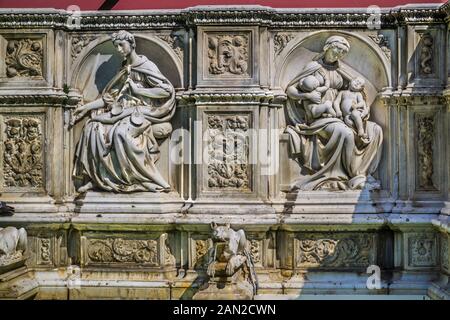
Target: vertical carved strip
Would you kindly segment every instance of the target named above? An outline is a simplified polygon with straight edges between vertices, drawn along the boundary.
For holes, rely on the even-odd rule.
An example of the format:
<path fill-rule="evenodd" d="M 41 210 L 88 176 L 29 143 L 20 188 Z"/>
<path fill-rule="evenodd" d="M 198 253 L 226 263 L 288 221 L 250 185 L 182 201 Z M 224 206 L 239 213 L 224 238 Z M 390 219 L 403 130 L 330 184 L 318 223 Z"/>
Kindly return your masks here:
<path fill-rule="evenodd" d="M 418 164 L 416 173 L 418 178 L 418 189 L 423 190 L 435 190 L 437 189 L 434 183 L 433 178 L 434 169 L 433 166 L 433 155 L 434 133 L 434 116 L 418 116 L 416 121 L 417 131 L 417 152 Z"/>
<path fill-rule="evenodd" d="M 433 37 L 428 33 L 424 33 L 426 34 L 421 35 L 421 39 L 420 60 L 420 72 L 425 75 L 428 75 L 433 73 L 433 50 L 434 52 Z"/>

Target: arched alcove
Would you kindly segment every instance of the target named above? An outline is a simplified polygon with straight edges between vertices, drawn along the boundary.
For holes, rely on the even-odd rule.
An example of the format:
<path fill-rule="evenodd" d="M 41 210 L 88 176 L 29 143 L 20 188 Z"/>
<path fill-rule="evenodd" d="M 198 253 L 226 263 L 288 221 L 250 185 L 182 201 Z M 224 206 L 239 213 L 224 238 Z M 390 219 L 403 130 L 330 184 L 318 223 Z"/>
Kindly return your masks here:
<path fill-rule="evenodd" d="M 370 120 L 382 126 L 384 137 L 382 156 L 378 169 L 378 178 L 381 180 L 383 189 L 389 189 L 390 177 L 388 165 L 389 153 L 389 142 L 390 134 L 388 110 L 379 98 L 378 93 L 391 85 L 390 76 L 390 64 L 379 47 L 374 43 L 370 43 L 366 37 L 345 32 L 325 31 L 321 31 L 309 35 L 298 41 L 293 40 L 286 49 L 285 55 L 280 57 L 276 73 L 274 75 L 274 86 L 285 90 L 291 81 L 318 55 L 322 52 L 326 41 L 330 36 L 337 35 L 345 37 L 348 41 L 350 45 L 350 49 L 347 55 L 340 61 L 341 67 L 347 71 L 353 76 L 362 76 L 366 81 L 365 90 L 367 97 L 366 101 L 370 107 Z M 288 124 L 285 117 L 284 111 L 280 111 L 280 118 L 279 126 L 283 128 Z M 287 180 L 292 181 L 295 177 L 293 176 Z"/>

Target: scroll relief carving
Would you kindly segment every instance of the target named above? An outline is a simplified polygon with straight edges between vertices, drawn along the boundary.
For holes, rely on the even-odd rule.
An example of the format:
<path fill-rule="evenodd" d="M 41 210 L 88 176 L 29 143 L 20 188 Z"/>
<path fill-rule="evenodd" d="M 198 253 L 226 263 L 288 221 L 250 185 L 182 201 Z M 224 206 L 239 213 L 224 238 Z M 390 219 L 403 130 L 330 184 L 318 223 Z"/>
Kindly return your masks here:
<path fill-rule="evenodd" d="M 417 125 L 417 132 L 418 136 L 417 143 L 417 147 L 418 166 L 417 175 L 419 182 L 419 189 L 426 190 L 436 190 L 436 187 L 433 181 L 433 175 L 434 171 L 433 164 L 433 155 L 434 133 L 435 122 L 433 116 L 418 116 L 416 121 Z"/>
<path fill-rule="evenodd" d="M 253 262 L 256 264 L 261 262 L 261 254 L 260 249 L 261 251 L 260 245 L 260 241 L 258 240 L 251 240 L 250 243 L 250 252 Z"/>
<path fill-rule="evenodd" d="M 207 169 L 208 175 L 208 188 L 214 188 L 249 189 L 249 141 L 248 132 L 250 120 L 248 115 L 231 116 L 225 115 L 207 115 L 208 131 L 208 165 Z"/>
<path fill-rule="evenodd" d="M 13 188 L 13 187 L 26 188 L 39 188 L 43 186 L 43 168 L 42 145 L 43 141 L 42 124 L 42 119 L 35 117 L 5 117 L 5 132 L 6 138 L 4 142 L 4 155 L 3 159 L 4 179 L 3 186 Z"/>
<path fill-rule="evenodd" d="M 148 264 L 154 266 L 159 266 L 158 249 L 158 242 L 155 240 L 140 240 L 116 238 L 108 238 L 106 239 L 89 239 L 88 244 L 88 256 L 91 262 L 100 263 L 131 263 Z"/>
<path fill-rule="evenodd" d="M 158 35 L 158 37 L 169 45 L 181 61 L 182 59 L 183 61 L 183 42 L 180 36 L 171 34 L 169 35 Z"/>
<path fill-rule="evenodd" d="M 10 264 L 22 259 L 24 254 L 27 249 L 27 233 L 24 228 L 17 229 L 13 227 L 0 228 L 0 266 L 10 265 Z"/>
<path fill-rule="evenodd" d="M 286 130 L 290 137 L 290 147 L 291 155 L 304 170 L 304 174 L 291 183 L 290 191 L 301 190 L 340 190 L 367 189 L 372 190 L 380 188 L 380 183 L 373 176 L 379 164 L 383 138 L 383 132 L 379 125 L 369 120 L 371 103 L 364 90 L 369 81 L 351 70 L 342 70 L 339 62 L 350 50 L 350 43 L 343 36 L 331 36 L 325 42 L 323 49 L 312 61 L 301 66 L 302 70 L 288 85 L 286 91 L 288 98 L 286 106 L 289 124 Z"/>
<path fill-rule="evenodd" d="M 408 239 L 409 249 L 409 262 L 410 266 L 415 267 L 430 267 L 436 265 L 436 241 L 433 235 L 426 236 L 420 235 L 416 235 L 418 236 L 413 236 Z"/>
<path fill-rule="evenodd" d="M 211 251 L 210 241 L 205 239 L 196 239 L 195 241 L 194 239 L 195 249 L 195 268 L 204 269 L 206 269 L 208 264 L 209 254 L 210 249 Z"/>
<path fill-rule="evenodd" d="M 71 44 L 71 56 L 73 61 L 74 61 L 85 47 L 97 37 L 95 36 L 81 35 L 77 35 L 72 37 Z"/>
<path fill-rule="evenodd" d="M 274 37 L 274 43 L 275 55 L 279 55 L 291 40 L 295 38 L 295 34 L 289 33 L 277 33 Z"/>
<path fill-rule="evenodd" d="M 374 239 L 373 235 L 367 234 L 337 237 L 325 237 L 318 235 L 300 235 L 297 240 L 298 246 L 298 251 L 297 266 L 302 268 L 307 267 L 366 267 L 374 262 Z"/>
<path fill-rule="evenodd" d="M 388 38 L 385 36 L 381 34 L 376 34 L 378 35 L 369 35 L 369 36 L 380 48 L 383 52 L 387 58 L 387 59 L 391 60 L 391 50 L 389 44 Z"/>
<path fill-rule="evenodd" d="M 6 73 L 9 78 L 20 77 L 24 77 L 42 79 L 43 69 L 43 41 L 40 39 L 10 39 L 7 44 L 5 61 L 6 67 Z"/>
<path fill-rule="evenodd" d="M 91 102 L 77 107 L 73 114 L 72 125 L 89 115 L 89 119 L 84 125 L 81 136 L 75 151 L 75 161 L 73 175 L 77 191 L 83 193 L 95 189 L 120 193 L 141 191 L 156 192 L 171 192 L 171 187 L 155 166 L 160 157 L 159 140 L 167 139 L 172 131 L 172 126 L 170 122 L 175 112 L 175 91 L 173 86 L 170 82 L 160 71 L 156 65 L 145 56 L 139 55 L 135 52 L 136 43 L 133 35 L 123 30 L 112 35 L 111 39 L 118 52 L 124 59 L 122 67 L 107 85 L 100 98 Z"/>
<path fill-rule="evenodd" d="M 234 34 L 230 35 L 208 35 L 208 43 L 209 73 L 213 75 L 249 75 L 249 42 L 250 44 L 249 35 L 245 34 Z"/>
<path fill-rule="evenodd" d="M 51 240 L 47 238 L 44 238 L 40 240 L 40 254 L 41 262 L 44 263 L 49 263 L 51 260 L 51 255 L 50 251 L 51 245 Z"/>
<path fill-rule="evenodd" d="M 428 75 L 433 73 L 433 53 L 434 49 L 433 42 L 433 38 L 430 33 L 426 33 L 421 35 L 421 44 L 420 57 L 420 72 L 425 75 Z"/>

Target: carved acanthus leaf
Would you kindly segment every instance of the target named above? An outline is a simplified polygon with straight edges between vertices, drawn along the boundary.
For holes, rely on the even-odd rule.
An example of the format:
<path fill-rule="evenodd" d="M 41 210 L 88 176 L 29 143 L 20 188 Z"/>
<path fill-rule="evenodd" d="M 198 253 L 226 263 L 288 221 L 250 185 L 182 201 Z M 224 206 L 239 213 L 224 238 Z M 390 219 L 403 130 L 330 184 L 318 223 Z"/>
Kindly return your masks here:
<path fill-rule="evenodd" d="M 208 43 L 209 73 L 212 75 L 232 74 L 237 75 L 248 75 L 249 67 L 250 63 L 249 58 L 249 36 L 246 34 L 232 34 L 228 35 L 208 35 Z"/>
<path fill-rule="evenodd" d="M 6 73 L 9 78 L 20 77 L 26 77 L 34 79 L 42 79 L 43 69 L 42 71 L 43 63 L 43 43 L 42 39 L 10 39 L 7 44 L 5 61 L 6 67 Z"/>
<path fill-rule="evenodd" d="M 105 239 L 89 239 L 88 248 L 88 256 L 92 262 L 101 263 L 115 263 L 119 262 L 124 263 L 132 263 L 145 264 L 155 266 L 159 266 L 158 251 L 158 244 L 156 240 L 134 240 L 118 238 L 109 238 Z"/>

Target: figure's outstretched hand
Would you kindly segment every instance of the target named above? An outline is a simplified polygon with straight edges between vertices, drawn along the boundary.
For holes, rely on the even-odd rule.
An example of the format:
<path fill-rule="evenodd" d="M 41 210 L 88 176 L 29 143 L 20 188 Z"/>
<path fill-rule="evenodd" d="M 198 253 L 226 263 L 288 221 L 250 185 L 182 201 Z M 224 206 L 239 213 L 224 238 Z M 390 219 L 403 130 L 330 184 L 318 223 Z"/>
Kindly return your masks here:
<path fill-rule="evenodd" d="M 73 112 L 72 115 L 70 123 L 71 125 L 72 126 L 80 120 L 87 114 L 89 110 L 87 106 L 88 105 L 78 105 Z"/>

